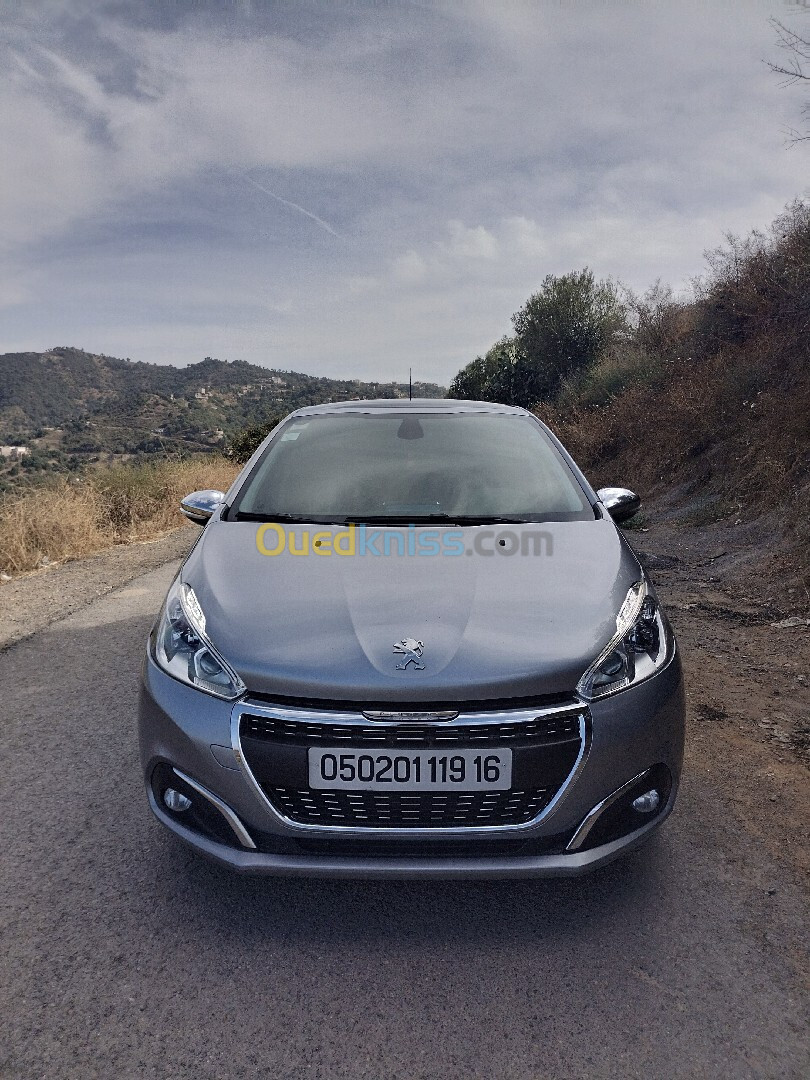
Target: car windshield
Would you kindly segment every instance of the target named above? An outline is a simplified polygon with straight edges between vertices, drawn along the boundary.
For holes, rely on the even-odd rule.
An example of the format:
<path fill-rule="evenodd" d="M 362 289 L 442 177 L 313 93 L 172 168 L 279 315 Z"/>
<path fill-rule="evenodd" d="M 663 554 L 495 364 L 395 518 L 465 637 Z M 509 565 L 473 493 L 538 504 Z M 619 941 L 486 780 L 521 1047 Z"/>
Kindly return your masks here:
<path fill-rule="evenodd" d="M 594 512 L 577 479 L 541 426 L 530 417 L 518 414 L 390 412 L 386 413 L 339 413 L 294 417 L 279 429 L 243 485 L 229 513 L 229 520 L 279 520 L 319 523 L 407 523 L 468 524 L 496 522 L 594 520 Z"/>

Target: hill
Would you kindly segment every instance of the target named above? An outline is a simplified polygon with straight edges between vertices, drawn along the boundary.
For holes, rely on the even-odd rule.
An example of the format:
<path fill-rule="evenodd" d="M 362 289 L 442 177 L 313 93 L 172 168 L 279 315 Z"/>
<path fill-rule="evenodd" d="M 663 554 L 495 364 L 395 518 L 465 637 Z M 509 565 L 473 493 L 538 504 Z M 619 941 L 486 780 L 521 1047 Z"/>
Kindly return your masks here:
<path fill-rule="evenodd" d="M 228 439 L 246 427 L 306 405 L 337 400 L 407 396 L 408 384 L 339 380 L 261 367 L 241 361 L 228 362 L 208 357 L 184 368 L 152 364 L 96 354 L 68 346 L 41 352 L 0 354 L 0 444 L 27 445 L 30 453 L 6 466 L 6 473 L 30 472 L 47 467 L 71 468 L 100 455 L 119 457 L 157 453 L 186 453 L 224 445 Z M 414 383 L 415 396 L 438 397 L 446 391 L 436 384 Z"/>

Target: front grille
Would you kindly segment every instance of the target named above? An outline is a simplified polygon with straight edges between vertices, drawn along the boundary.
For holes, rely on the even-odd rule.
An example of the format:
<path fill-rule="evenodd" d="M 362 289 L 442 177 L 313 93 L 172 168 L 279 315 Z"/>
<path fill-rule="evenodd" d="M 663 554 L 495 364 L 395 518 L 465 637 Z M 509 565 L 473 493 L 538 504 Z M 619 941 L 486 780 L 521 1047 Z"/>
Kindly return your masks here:
<path fill-rule="evenodd" d="M 534 821 L 551 802 L 570 777 L 583 749 L 581 727 L 587 720 L 587 708 L 537 714 L 530 710 L 503 710 L 488 719 L 479 712 L 445 723 L 366 723 L 360 714 L 331 715 L 310 710 L 297 712 L 280 707 L 247 706 L 239 715 L 240 748 L 254 780 L 275 810 L 289 820 L 307 826 L 429 830 L 519 826 Z M 353 748 L 373 752 L 390 750 L 507 747 L 512 751 L 512 789 L 508 791 L 376 791 L 347 789 L 317 790 L 308 787 L 309 749 L 316 746 Z"/>
<path fill-rule="evenodd" d="M 241 718 L 240 735 L 304 746 L 319 742 L 331 745 L 349 744 L 359 746 L 372 745 L 382 747 L 407 746 L 413 748 L 463 744 L 467 745 L 508 743 L 521 739 L 529 739 L 533 742 L 555 742 L 579 737 L 579 712 L 569 712 L 513 722 L 439 725 L 371 725 L 310 722 L 246 713 Z"/>
<path fill-rule="evenodd" d="M 534 819 L 551 800 L 555 791 L 547 789 L 537 789 L 525 791 L 393 794 L 361 791 L 341 792 L 316 791 L 308 788 L 295 789 L 262 784 L 265 794 L 284 815 L 297 823 L 328 826 L 341 825 L 352 827 L 408 827 L 431 828 L 473 827 L 523 824 Z"/>

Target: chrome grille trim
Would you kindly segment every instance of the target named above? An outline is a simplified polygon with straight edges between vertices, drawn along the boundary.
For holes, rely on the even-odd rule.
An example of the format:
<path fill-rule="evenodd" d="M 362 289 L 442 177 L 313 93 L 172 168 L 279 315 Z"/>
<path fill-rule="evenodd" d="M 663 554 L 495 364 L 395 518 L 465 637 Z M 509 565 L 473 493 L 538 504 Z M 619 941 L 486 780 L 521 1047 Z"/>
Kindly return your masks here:
<path fill-rule="evenodd" d="M 437 724 L 405 722 L 384 724 L 336 723 L 329 719 L 316 723 L 309 721 L 300 722 L 276 715 L 259 715 L 253 710 L 243 711 L 240 723 L 240 735 L 275 741 L 311 745 L 325 742 L 331 745 L 343 743 L 366 747 L 437 747 L 462 744 L 472 746 L 482 743 L 507 743 L 523 739 L 532 739 L 542 742 L 571 740 L 579 736 L 578 719 L 581 708 L 571 711 L 542 716 L 531 715 L 531 719 L 515 719 L 509 722 L 469 723 L 466 717 L 456 723 Z"/>
<path fill-rule="evenodd" d="M 438 827 L 426 828 L 366 827 L 332 824 L 311 824 L 296 822 L 279 811 L 267 796 L 251 770 L 241 749 L 240 730 L 242 717 L 246 714 L 261 715 L 291 723 L 369 726 L 369 722 L 361 712 L 341 712 L 269 705 L 244 699 L 234 704 L 231 714 L 231 742 L 237 761 L 257 799 L 272 818 L 288 835 L 318 833 L 325 836 L 337 834 L 359 838 L 373 834 L 414 838 L 442 835 L 516 834 L 534 828 L 552 816 L 575 782 L 585 764 L 591 746 L 591 718 L 587 704 L 581 703 L 489 712 L 481 711 L 462 713 L 453 722 L 441 722 L 441 731 L 446 732 L 456 727 L 467 727 L 471 724 L 492 726 L 526 723 L 541 717 L 577 714 L 579 730 L 579 752 L 570 772 L 548 804 L 530 821 L 518 824 Z M 374 728 L 382 731 L 388 726 L 401 726 L 374 722 Z"/>
<path fill-rule="evenodd" d="M 346 724 L 371 725 L 362 710 L 316 709 L 276 704 L 244 698 L 234 704 L 234 710 L 239 710 L 240 714 L 249 713 L 281 718 L 298 723 Z M 573 700 L 569 703 L 523 706 L 518 709 L 500 709 L 496 710 L 474 709 L 458 712 L 452 721 L 442 720 L 436 721 L 444 731 L 458 724 L 480 723 L 485 724 L 516 723 L 546 716 L 581 713 L 587 708 L 583 702 Z M 387 726 L 399 726 L 410 721 L 382 720 L 374 718 L 373 727 L 382 730 Z M 420 721 L 418 726 L 426 725 L 429 721 Z M 414 709 L 406 709 L 405 713 L 412 713 Z"/>

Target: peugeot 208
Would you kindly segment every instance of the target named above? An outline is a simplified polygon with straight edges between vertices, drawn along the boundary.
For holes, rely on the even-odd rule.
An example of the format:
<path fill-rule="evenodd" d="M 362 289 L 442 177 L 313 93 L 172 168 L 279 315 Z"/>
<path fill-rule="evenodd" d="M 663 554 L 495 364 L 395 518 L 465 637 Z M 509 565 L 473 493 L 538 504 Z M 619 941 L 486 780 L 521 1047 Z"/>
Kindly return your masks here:
<path fill-rule="evenodd" d="M 639 498 L 621 487 L 594 491 L 560 443 L 532 413 L 502 405 L 452 400 L 346 402 L 301 409 L 287 417 L 260 446 L 228 492 L 195 492 L 182 503 L 185 514 L 204 528 L 172 584 L 147 646 L 140 707 L 142 761 L 150 806 L 160 822 L 199 851 L 243 872 L 345 876 L 485 877 L 576 874 L 598 866 L 645 840 L 672 810 L 682 761 L 684 708 L 681 668 L 673 633 L 648 577 L 615 523 L 637 511 Z"/>

